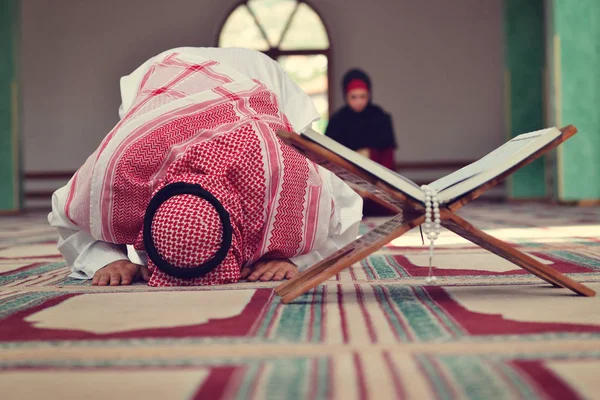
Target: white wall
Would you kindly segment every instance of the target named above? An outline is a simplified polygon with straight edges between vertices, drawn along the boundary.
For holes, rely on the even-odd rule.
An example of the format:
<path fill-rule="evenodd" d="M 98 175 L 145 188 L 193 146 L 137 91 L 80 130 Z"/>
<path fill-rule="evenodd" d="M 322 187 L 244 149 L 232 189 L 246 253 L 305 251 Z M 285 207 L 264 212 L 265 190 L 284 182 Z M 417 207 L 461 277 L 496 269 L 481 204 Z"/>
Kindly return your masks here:
<path fill-rule="evenodd" d="M 317 2 L 333 36 L 336 104 L 341 104 L 342 96 L 339 82 L 346 67 L 359 66 L 369 72 L 374 84 L 374 100 L 392 113 L 400 148 L 396 156 L 399 161 L 447 160 L 475 159 L 504 141 L 504 94 L 503 73 L 504 69 L 502 19 L 503 1 L 499 0 L 405 0 L 347 1 L 339 8 L 340 0 L 323 0 Z"/>
<path fill-rule="evenodd" d="M 368 71 L 373 81 L 375 101 L 392 113 L 400 147 L 396 157 L 400 161 L 457 160 L 477 158 L 504 141 L 502 0 L 394 0 L 314 0 L 310 3 L 320 12 L 330 31 L 334 54 L 333 58 L 335 106 L 343 104 L 339 84 L 344 71 L 356 65 Z M 166 49 L 179 46 L 215 46 L 218 27 L 237 0 L 172 0 L 161 2 L 141 0 L 23 0 L 23 114 L 25 171 L 76 170 L 118 120 L 119 77 L 128 73 L 148 58 Z"/>

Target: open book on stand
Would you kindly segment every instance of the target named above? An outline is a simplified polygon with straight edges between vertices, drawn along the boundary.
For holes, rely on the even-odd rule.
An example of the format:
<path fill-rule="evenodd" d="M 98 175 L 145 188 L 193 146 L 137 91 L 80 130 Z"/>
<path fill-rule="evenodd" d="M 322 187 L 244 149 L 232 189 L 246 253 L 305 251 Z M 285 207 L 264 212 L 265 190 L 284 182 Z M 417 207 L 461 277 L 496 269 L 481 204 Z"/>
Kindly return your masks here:
<path fill-rule="evenodd" d="M 446 204 L 470 191 L 495 178 L 529 157 L 550 143 L 561 135 L 561 131 L 555 127 L 523 134 L 517 136 L 475 162 L 427 185 L 437 191 L 437 197 L 441 204 Z M 425 201 L 423 190 L 411 180 L 347 148 L 328 137 L 309 129 L 300 136 L 338 155 L 349 162 L 373 175 L 383 182 L 395 189 L 402 192 L 414 200 L 421 202 Z"/>
<path fill-rule="evenodd" d="M 485 249 L 510 261 L 557 287 L 567 288 L 581 295 L 594 296 L 595 292 L 508 244 L 478 229 L 453 212 L 475 199 L 512 173 L 550 151 L 575 134 L 578 130 L 570 124 L 562 129 L 550 128 L 517 136 L 475 162 L 427 185 L 425 190 L 409 179 L 347 148 L 328 137 L 309 129 L 300 134 L 283 131 L 276 132 L 281 140 L 311 160 L 333 172 L 360 192 L 395 212 L 395 216 L 330 256 L 277 287 L 276 292 L 287 303 L 387 244 L 392 240 L 426 222 L 426 208 L 431 206 L 426 190 L 434 190 L 439 211 L 440 225 Z"/>

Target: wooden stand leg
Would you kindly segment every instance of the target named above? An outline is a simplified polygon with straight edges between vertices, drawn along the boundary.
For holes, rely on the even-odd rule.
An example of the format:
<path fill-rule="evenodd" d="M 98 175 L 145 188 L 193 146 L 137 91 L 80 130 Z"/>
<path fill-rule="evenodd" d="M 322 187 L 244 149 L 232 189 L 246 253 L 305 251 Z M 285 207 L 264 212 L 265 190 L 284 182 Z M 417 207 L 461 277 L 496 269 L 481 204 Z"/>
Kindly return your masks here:
<path fill-rule="evenodd" d="M 356 262 L 366 257 L 401 235 L 424 222 L 425 216 L 421 214 L 405 214 L 401 213 L 330 256 L 299 274 L 294 278 L 279 285 L 274 291 L 282 298 L 282 303 L 288 303 L 315 287 Z M 556 286 L 565 288 L 584 296 L 594 296 L 595 292 L 589 288 L 575 281 L 550 267 L 539 262 L 532 257 L 518 250 L 509 244 L 483 232 L 452 212 L 446 209 L 441 209 L 440 214 L 442 220 L 441 224 L 446 228 L 483 248 L 508 260 L 544 280 Z"/>
<path fill-rule="evenodd" d="M 323 282 L 341 271 L 374 252 L 394 239 L 423 223 L 425 218 L 423 214 L 414 214 L 408 215 L 400 213 L 391 219 L 330 256 L 299 274 L 294 278 L 278 286 L 274 291 L 283 298 L 283 303 L 287 303 Z"/>
<path fill-rule="evenodd" d="M 441 225 L 462 237 L 476 244 L 481 247 L 506 259 L 544 280 L 556 286 L 566 288 L 578 294 L 585 296 L 595 296 L 595 291 L 575 281 L 552 268 L 539 262 L 532 257 L 518 250 L 512 246 L 480 230 L 449 210 L 441 210 L 440 215 L 442 220 Z"/>

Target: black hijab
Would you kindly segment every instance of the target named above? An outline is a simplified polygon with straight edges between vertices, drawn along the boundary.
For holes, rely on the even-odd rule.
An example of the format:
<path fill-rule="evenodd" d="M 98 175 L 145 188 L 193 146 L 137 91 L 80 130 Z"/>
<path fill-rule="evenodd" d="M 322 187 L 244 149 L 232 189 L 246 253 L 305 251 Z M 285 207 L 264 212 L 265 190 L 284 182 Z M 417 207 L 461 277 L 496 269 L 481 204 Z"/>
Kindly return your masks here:
<path fill-rule="evenodd" d="M 325 135 L 330 137 L 345 146 L 353 150 L 357 150 L 363 148 L 374 148 L 379 149 L 392 148 L 396 148 L 395 138 L 393 129 L 391 116 L 380 107 L 371 102 L 372 97 L 371 82 L 367 74 L 363 71 L 359 69 L 352 69 L 345 74 L 342 83 L 342 88 L 345 99 L 346 97 L 346 88 L 351 81 L 358 79 L 365 83 L 371 95 L 368 104 L 362 112 L 356 112 L 347 104 L 332 115 L 326 130 Z"/>

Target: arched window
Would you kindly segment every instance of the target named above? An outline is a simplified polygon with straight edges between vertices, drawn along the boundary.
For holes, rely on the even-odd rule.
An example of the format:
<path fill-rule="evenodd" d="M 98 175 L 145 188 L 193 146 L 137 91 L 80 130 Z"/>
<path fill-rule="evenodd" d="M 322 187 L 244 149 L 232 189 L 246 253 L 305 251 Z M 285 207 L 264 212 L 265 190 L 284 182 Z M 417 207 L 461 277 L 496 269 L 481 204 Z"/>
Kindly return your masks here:
<path fill-rule="evenodd" d="M 279 62 L 282 67 L 289 75 L 312 99 L 322 119 L 314 128 L 323 133 L 329 118 L 330 97 L 329 92 L 329 75 L 330 45 L 327 31 L 319 15 L 304 0 L 246 0 L 239 3 L 230 14 L 221 28 L 218 41 L 219 47 L 241 47 L 254 49 L 265 53 Z"/>

